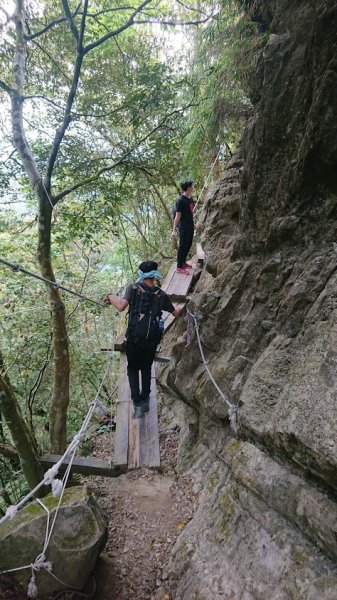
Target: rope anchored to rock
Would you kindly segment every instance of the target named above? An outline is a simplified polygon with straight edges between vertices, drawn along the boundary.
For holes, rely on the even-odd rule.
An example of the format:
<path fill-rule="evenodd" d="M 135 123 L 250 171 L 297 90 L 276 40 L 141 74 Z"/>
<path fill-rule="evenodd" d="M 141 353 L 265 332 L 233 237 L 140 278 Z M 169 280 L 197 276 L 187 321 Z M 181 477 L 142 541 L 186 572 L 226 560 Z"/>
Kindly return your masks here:
<path fill-rule="evenodd" d="M 230 422 L 231 427 L 235 433 L 237 433 L 238 427 L 237 422 L 238 410 L 238 406 L 231 403 L 229 399 L 226 395 L 221 389 L 215 380 L 208 366 L 204 353 L 201 342 L 200 335 L 199 326 L 196 315 L 194 315 L 191 311 L 187 310 L 188 315 L 191 317 L 195 328 L 197 339 L 201 357 L 205 368 L 208 375 L 211 381 L 221 397 L 225 401 L 226 405 L 227 403 Z"/>

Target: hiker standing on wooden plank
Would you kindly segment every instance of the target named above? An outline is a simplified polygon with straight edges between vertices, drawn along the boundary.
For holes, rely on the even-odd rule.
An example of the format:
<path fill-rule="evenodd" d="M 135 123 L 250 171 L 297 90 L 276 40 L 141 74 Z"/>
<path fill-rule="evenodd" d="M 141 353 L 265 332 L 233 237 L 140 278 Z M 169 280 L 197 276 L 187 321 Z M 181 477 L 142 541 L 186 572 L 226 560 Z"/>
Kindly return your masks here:
<path fill-rule="evenodd" d="M 144 261 L 139 266 L 139 279 L 128 287 L 122 300 L 113 294 L 108 294 L 103 298 L 107 304 L 111 304 L 119 311 L 125 310 L 129 305 L 126 351 L 128 365 L 127 370 L 134 410 L 133 418 L 141 418 L 149 409 L 149 399 L 151 387 L 151 370 L 157 347 L 160 341 L 164 324 L 161 318 L 162 311 L 170 312 L 175 317 L 180 316 L 180 309 L 174 307 L 166 293 L 154 283 L 162 278 L 158 270 L 158 263 L 151 261 Z M 141 372 L 141 392 L 140 389 L 139 372 Z"/>
<path fill-rule="evenodd" d="M 186 180 L 181 183 L 181 186 L 183 193 L 177 201 L 176 206 L 176 210 L 171 237 L 176 239 L 177 229 L 179 233 L 179 245 L 177 255 L 177 267 L 176 272 L 186 275 L 188 275 L 192 265 L 186 262 L 186 259 L 192 245 L 194 233 L 194 223 L 193 219 L 194 203 L 192 196 L 194 189 L 194 182 L 191 180 Z"/>

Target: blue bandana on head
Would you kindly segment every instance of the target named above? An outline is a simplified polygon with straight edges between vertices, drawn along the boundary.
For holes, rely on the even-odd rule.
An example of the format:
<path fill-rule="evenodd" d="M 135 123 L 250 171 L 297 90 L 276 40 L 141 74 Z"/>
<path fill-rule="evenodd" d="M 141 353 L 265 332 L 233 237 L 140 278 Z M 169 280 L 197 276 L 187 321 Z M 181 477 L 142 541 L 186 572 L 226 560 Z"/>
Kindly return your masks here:
<path fill-rule="evenodd" d="M 151 279 L 153 278 L 158 279 L 156 280 L 162 279 L 162 275 L 157 270 L 153 270 L 145 273 L 140 270 L 139 269 L 138 274 L 141 280 L 147 279 Z"/>

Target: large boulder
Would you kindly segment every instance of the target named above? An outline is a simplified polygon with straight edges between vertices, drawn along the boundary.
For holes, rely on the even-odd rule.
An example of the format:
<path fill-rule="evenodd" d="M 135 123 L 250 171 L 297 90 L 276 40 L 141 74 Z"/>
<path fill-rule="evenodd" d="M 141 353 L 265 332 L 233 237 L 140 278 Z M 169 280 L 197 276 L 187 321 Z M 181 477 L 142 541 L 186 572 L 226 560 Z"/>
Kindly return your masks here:
<path fill-rule="evenodd" d="M 202 487 L 197 510 L 194 518 L 179 537 L 173 550 L 169 579 L 175 600 L 197 599 L 204 600 L 315 600 L 336 600 L 337 580 L 335 564 L 336 550 L 335 526 L 337 514 L 337 504 L 282 466 L 278 465 L 265 454 L 250 444 L 232 440 L 221 452 L 201 457 L 192 472 Z M 325 513 L 324 521 L 320 519 L 320 512 Z"/>
<path fill-rule="evenodd" d="M 80 590 L 84 587 L 95 565 L 98 555 L 104 548 L 107 538 L 107 524 L 104 516 L 94 497 L 89 493 L 86 487 L 73 487 L 65 491 L 48 547 L 45 554 L 47 560 L 53 564 L 52 574 L 43 568 L 36 573 L 36 582 L 38 589 L 38 597 L 42 599 L 49 597 L 52 592 L 70 587 Z M 14 518 L 3 523 L 0 528 L 0 569 L 11 569 L 32 564 L 41 553 L 44 546 L 47 521 L 47 511 L 37 502 L 33 502 L 20 510 Z M 26 591 L 31 577 L 31 569 L 14 572 L 13 576 Z M 50 522 L 52 522 L 59 501 L 50 494 L 42 500 L 50 512 Z"/>

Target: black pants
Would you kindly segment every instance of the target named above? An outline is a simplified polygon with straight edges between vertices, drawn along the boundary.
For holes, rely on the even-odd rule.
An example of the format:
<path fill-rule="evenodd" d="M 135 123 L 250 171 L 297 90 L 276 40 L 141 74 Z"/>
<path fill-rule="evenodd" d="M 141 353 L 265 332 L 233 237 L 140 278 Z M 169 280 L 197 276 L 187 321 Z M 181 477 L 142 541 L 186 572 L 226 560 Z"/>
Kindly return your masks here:
<path fill-rule="evenodd" d="M 143 400 L 149 397 L 151 389 L 151 374 L 152 364 L 154 360 L 156 349 L 156 344 L 147 341 L 141 342 L 128 340 L 127 343 L 126 351 L 128 363 L 127 371 L 131 393 L 131 397 L 135 405 L 139 405 Z M 140 393 L 139 371 L 141 374 L 141 391 Z"/>
<path fill-rule="evenodd" d="M 182 268 L 185 262 L 190 249 L 192 245 L 194 233 L 194 225 L 189 225 L 187 226 L 183 224 L 179 224 L 179 244 L 177 256 L 177 267 Z"/>

